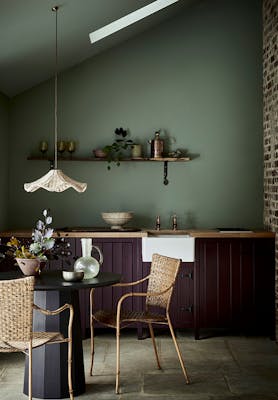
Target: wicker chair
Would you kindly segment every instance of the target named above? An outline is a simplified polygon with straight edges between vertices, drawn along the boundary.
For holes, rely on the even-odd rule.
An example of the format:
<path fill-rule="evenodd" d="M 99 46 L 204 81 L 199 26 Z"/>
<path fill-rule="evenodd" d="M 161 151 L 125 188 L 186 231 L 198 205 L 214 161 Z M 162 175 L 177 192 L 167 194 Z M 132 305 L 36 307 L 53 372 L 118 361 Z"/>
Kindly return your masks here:
<path fill-rule="evenodd" d="M 29 382 L 28 380 L 29 399 L 32 399 L 32 349 L 47 344 L 68 342 L 68 382 L 70 399 L 73 400 L 72 379 L 71 371 L 72 353 L 72 333 L 73 311 L 72 305 L 66 304 L 58 309 L 53 311 L 44 310 L 33 304 L 34 286 L 35 277 L 32 276 L 24 278 L 0 281 L 0 352 L 22 352 L 29 356 Z M 68 338 L 64 338 L 62 334 L 58 332 L 33 332 L 33 311 L 34 309 L 39 311 L 46 315 L 56 315 L 67 309 L 70 310 L 68 329 Z"/>
<path fill-rule="evenodd" d="M 117 310 L 113 311 L 107 311 L 101 310 L 94 312 L 94 296 L 94 289 L 91 289 L 90 296 L 91 341 L 91 363 L 90 374 L 92 376 L 94 352 L 94 320 L 106 325 L 105 326 L 116 328 L 116 353 L 117 357 L 116 366 L 116 385 L 115 390 L 117 394 L 119 393 L 120 371 L 120 329 L 133 322 L 142 322 L 148 324 L 153 345 L 158 368 L 161 369 L 154 334 L 152 323 L 168 325 L 170 330 L 184 376 L 187 384 L 190 382 L 187 373 L 179 348 L 171 322 L 169 312 L 169 308 L 176 277 L 180 266 L 181 260 L 164 256 L 157 254 L 153 254 L 150 274 L 144 278 L 135 282 L 127 283 L 120 283 L 113 286 L 123 287 L 134 286 L 148 280 L 148 285 L 147 292 L 143 293 L 133 292 L 122 295 L 117 304 Z M 132 296 L 137 297 L 145 297 L 145 308 L 142 312 L 122 310 L 123 301 Z M 153 311 L 153 307 L 159 307 L 159 312 Z"/>

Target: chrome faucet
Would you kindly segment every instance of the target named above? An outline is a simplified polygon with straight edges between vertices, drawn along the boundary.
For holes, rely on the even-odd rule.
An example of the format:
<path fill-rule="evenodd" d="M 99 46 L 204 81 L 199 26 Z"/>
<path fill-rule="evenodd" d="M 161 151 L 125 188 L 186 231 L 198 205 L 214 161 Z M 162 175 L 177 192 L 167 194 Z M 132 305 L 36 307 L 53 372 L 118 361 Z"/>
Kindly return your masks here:
<path fill-rule="evenodd" d="M 177 230 L 177 217 L 175 213 L 172 217 L 172 228 L 173 230 Z"/>
<path fill-rule="evenodd" d="M 160 230 L 160 217 L 159 214 L 156 218 L 156 230 Z"/>

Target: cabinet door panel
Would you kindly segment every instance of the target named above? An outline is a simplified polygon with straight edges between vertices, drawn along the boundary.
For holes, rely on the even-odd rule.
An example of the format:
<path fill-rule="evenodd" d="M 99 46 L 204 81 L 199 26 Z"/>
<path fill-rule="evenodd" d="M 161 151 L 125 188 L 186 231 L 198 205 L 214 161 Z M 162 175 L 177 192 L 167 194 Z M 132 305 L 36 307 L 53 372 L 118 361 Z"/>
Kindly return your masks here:
<path fill-rule="evenodd" d="M 99 247 L 103 254 L 103 265 L 100 267 L 102 271 L 108 271 L 122 274 L 122 278 L 123 282 L 130 282 L 139 279 L 138 274 L 139 269 L 138 264 L 141 258 L 140 253 L 140 247 L 138 241 L 141 239 L 125 238 L 121 239 L 117 238 L 101 238 L 93 240 L 93 244 Z M 115 308 L 118 300 L 121 295 L 127 292 L 127 289 L 113 287 L 106 287 L 104 288 L 96 288 L 94 294 L 94 309 L 111 309 Z M 83 337 L 88 336 L 89 328 L 89 290 L 84 290 L 80 295 L 80 302 L 82 331 Z M 128 299 L 124 304 L 123 309 L 136 309 L 138 300 Z M 81 256 L 81 248 L 80 239 L 76 239 L 77 256 Z M 93 257 L 98 258 L 97 254 L 93 251 Z"/>
<path fill-rule="evenodd" d="M 217 321 L 221 321 L 225 326 L 229 326 L 231 322 L 231 288 L 230 275 L 231 245 L 229 241 L 221 241 L 217 246 L 217 292 L 216 290 L 217 298 Z"/>
<path fill-rule="evenodd" d="M 170 307 L 170 314 L 172 321 L 173 326 L 176 328 L 193 328 L 194 304 L 194 263 L 182 263 L 177 278 L 173 293 L 172 300 Z"/>
<path fill-rule="evenodd" d="M 216 241 L 207 241 L 202 243 L 200 250 L 200 255 L 199 274 L 200 306 L 199 313 L 201 324 L 207 327 L 214 326 L 217 324 L 217 318 L 218 300 L 217 291 L 218 287 L 217 283 L 218 269 L 218 259 L 217 255 L 218 249 L 218 245 Z"/>
<path fill-rule="evenodd" d="M 197 309 L 195 322 L 197 331 L 201 328 L 225 328 L 230 327 L 242 331 L 256 333 L 262 328 L 270 334 L 274 326 L 274 265 L 275 261 L 274 246 L 274 239 L 228 238 L 226 239 L 196 239 L 196 246 L 196 305 Z"/>
<path fill-rule="evenodd" d="M 246 239 L 241 241 L 240 277 L 239 288 L 241 299 L 241 308 L 240 310 L 241 318 L 240 324 L 243 329 L 246 329 L 252 325 L 255 318 L 255 288 L 254 283 L 255 275 L 254 266 L 255 268 L 253 253 L 253 244 L 251 240 Z"/>
<path fill-rule="evenodd" d="M 260 239 L 255 247 L 255 304 L 254 306 L 256 310 L 256 328 L 261 332 L 269 332 L 274 338 L 275 332 L 275 257 L 274 240 Z"/>

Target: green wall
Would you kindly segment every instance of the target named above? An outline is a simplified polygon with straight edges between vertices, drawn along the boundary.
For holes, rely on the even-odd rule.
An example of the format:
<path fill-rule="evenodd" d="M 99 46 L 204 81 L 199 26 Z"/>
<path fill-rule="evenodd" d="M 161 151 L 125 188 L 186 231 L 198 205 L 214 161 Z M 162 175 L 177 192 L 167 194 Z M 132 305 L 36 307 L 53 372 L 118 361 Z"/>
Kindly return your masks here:
<path fill-rule="evenodd" d="M 8 207 L 8 154 L 8 106 L 9 102 L 8 98 L 4 95 L 0 93 L 0 144 L 0 178 L 1 184 L 0 207 L 0 229 L 5 229 L 6 227 Z"/>
<path fill-rule="evenodd" d="M 263 227 L 262 104 L 261 79 L 262 72 L 261 5 L 260 0 L 211 0 L 195 4 L 173 19 L 93 58 L 59 76 L 59 138 L 78 140 L 77 155 L 91 155 L 94 148 L 110 144 L 114 138 L 114 128 L 122 126 L 129 129 L 132 139 L 144 144 L 145 155 L 149 149 L 147 142 L 157 129 L 162 129 L 163 135 L 176 138 L 170 149 L 184 148 L 195 157 L 191 162 L 169 164 L 169 186 L 163 186 L 163 163 L 125 163 L 108 171 L 105 163 L 75 162 L 61 162 L 60 167 L 71 177 L 88 183 L 88 190 L 82 195 L 69 190 L 61 194 L 40 191 L 30 194 L 23 191 L 23 183 L 34 180 L 46 173 L 49 167 L 47 162 L 26 161 L 27 155 L 36 154 L 39 141 L 45 139 L 53 142 L 54 94 L 53 81 L 44 83 L 14 98 L 11 105 L 10 187 L 9 227 L 31 227 L 44 207 L 51 207 L 55 226 L 76 225 L 103 225 L 100 215 L 100 211 L 131 210 L 135 212 L 134 226 L 154 226 L 156 214 L 161 214 L 162 229 L 170 226 L 170 216 L 176 211 L 180 228 L 191 227 L 243 226 Z"/>

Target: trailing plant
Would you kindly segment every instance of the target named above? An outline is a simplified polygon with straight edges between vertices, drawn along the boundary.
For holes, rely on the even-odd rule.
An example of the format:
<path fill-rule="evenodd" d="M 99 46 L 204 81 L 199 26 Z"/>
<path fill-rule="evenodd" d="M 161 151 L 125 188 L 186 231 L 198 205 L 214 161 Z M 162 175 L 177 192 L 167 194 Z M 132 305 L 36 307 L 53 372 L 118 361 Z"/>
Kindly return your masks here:
<path fill-rule="evenodd" d="M 112 161 L 116 163 L 117 166 L 121 165 L 120 164 L 120 160 L 122 160 L 125 156 L 127 150 L 131 148 L 132 148 L 133 142 L 132 140 L 127 138 L 128 134 L 127 130 L 125 130 L 121 127 L 122 128 L 116 128 L 114 132 L 117 138 L 115 140 L 112 144 L 113 145 L 108 145 L 103 148 L 103 150 L 106 154 L 107 159 L 108 163 L 108 170 L 112 169 L 110 165 Z"/>

